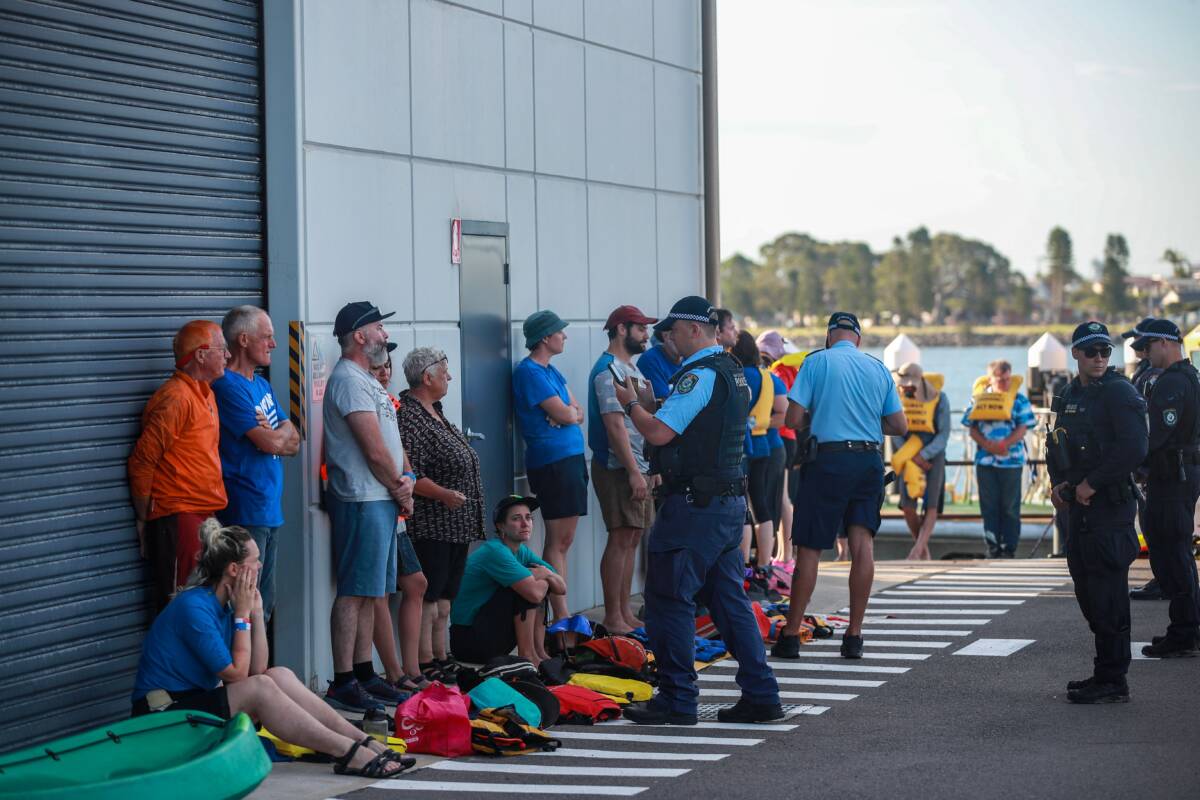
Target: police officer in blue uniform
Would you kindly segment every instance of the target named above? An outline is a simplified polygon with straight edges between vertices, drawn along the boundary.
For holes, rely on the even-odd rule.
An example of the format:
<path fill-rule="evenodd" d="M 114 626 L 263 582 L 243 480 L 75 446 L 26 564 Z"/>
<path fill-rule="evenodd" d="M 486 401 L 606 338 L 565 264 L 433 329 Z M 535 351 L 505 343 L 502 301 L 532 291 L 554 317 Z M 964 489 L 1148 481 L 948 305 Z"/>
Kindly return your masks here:
<path fill-rule="evenodd" d="M 1136 510 L 1131 475 L 1146 457 L 1148 442 L 1144 400 L 1124 374 L 1108 365 L 1113 346 L 1107 327 L 1092 320 L 1079 325 L 1073 333 L 1071 351 L 1078 364 L 1078 374 L 1052 403 L 1056 427 L 1048 439 L 1048 464 L 1052 484 L 1051 499 L 1067 530 L 1066 553 L 1077 600 L 1096 641 L 1093 676 L 1068 683 L 1068 700 L 1087 704 L 1128 702 L 1129 694 L 1126 675 L 1130 661 L 1130 607 L 1127 570 L 1139 551 L 1134 522 Z"/>
<path fill-rule="evenodd" d="M 1147 316 L 1132 329 L 1121 333 L 1122 339 L 1134 339 L 1130 346 L 1138 360 L 1130 380 L 1142 396 L 1148 401 L 1154 385 L 1163 370 L 1153 366 L 1144 348 L 1139 346 L 1145 343 L 1142 333 L 1142 328 L 1155 320 Z M 1146 584 L 1130 591 L 1130 598 L 1138 600 L 1163 600 L 1164 596 L 1160 588 L 1157 578 L 1152 577 Z M 1137 517 L 1141 531 L 1147 531 L 1145 497 L 1140 492 L 1137 497 Z M 1144 484 L 1146 476 L 1144 467 L 1136 476 L 1137 481 Z"/>
<path fill-rule="evenodd" d="M 1181 330 L 1169 320 L 1157 319 L 1139 324 L 1139 336 L 1133 348 L 1145 351 L 1152 367 L 1161 371 L 1149 396 L 1149 442 L 1146 466 L 1148 473 L 1144 533 L 1148 543 L 1151 565 L 1163 594 L 1169 601 L 1169 624 L 1165 636 L 1157 636 L 1141 652 L 1151 658 L 1195 657 L 1200 636 L 1200 606 L 1196 562 L 1191 549 L 1195 507 L 1200 494 L 1200 375 L 1184 355 Z"/>
<path fill-rule="evenodd" d="M 663 502 L 648 537 L 648 565 L 644 592 L 647 635 L 658 668 L 659 692 L 651 702 L 625 708 L 625 717 L 638 724 L 696 725 L 698 693 L 694 667 L 696 602 L 707 606 L 727 648 L 739 663 L 736 680 L 743 694 L 734 706 L 720 710 L 717 717 L 724 722 L 766 722 L 783 718 L 777 683 L 769 666 L 754 614 L 743 588 L 744 573 L 740 545 L 746 510 L 743 444 L 749 412 L 750 393 L 740 365 L 717 344 L 717 312 L 705 298 L 690 295 L 677 302 L 664 320 L 683 363 L 672 379 L 672 391 L 656 414 L 652 397 L 637 397 L 632 388 L 616 382 L 616 396 L 645 440 L 656 447 L 651 468 L 663 478 L 658 492 Z"/>
<path fill-rule="evenodd" d="M 808 355 L 788 393 L 789 407 L 785 425 L 798 430 L 808 426 L 816 446 L 797 446 L 810 454 L 804 465 L 793 518 L 792 538 L 797 554 L 788 619 L 771 652 L 775 657 L 793 659 L 800 657 L 800 627 L 815 585 L 821 552 L 834 546 L 839 535 L 846 534 L 852 558 L 850 576 L 850 623 L 842 638 L 841 656 L 854 659 L 863 657 L 862 624 L 874 575 L 873 538 L 879 529 L 884 483 L 884 469 L 880 450 L 884 434 L 905 436 L 907 424 L 892 375 L 883 363 L 860 350 L 861 328 L 854 314 L 838 311 L 829 317 L 825 349 Z"/>

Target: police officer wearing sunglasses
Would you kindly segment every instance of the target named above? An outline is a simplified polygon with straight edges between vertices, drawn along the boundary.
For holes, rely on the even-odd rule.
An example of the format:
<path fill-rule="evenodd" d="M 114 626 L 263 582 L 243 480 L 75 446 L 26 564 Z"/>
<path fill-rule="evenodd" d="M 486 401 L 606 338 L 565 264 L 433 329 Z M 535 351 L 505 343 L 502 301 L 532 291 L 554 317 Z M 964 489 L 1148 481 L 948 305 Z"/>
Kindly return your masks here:
<path fill-rule="evenodd" d="M 1149 395 L 1149 452 L 1146 465 L 1148 471 L 1145 534 L 1150 551 L 1151 565 L 1162 593 L 1169 601 L 1169 624 L 1165 635 L 1156 637 L 1141 652 L 1151 658 L 1196 657 L 1200 621 L 1197 570 L 1191 543 L 1196 502 L 1200 494 L 1200 374 L 1185 357 L 1180 329 L 1168 319 L 1152 319 L 1139 324 L 1134 348 L 1145 352 L 1150 363 L 1161 372 Z"/>
<path fill-rule="evenodd" d="M 1077 704 L 1128 702 L 1129 696 L 1126 675 L 1130 661 L 1130 609 L 1127 572 L 1139 549 L 1134 524 L 1136 509 L 1131 474 L 1145 459 L 1148 447 L 1145 401 L 1126 377 L 1108 363 L 1114 346 L 1106 326 L 1093 320 L 1079 325 L 1072 335 L 1071 352 L 1078 365 L 1078 375 L 1052 403 L 1056 426 L 1048 443 L 1052 501 L 1067 532 L 1066 553 L 1078 603 L 1095 637 L 1094 675 L 1086 679 L 1068 683 L 1068 699 Z"/>

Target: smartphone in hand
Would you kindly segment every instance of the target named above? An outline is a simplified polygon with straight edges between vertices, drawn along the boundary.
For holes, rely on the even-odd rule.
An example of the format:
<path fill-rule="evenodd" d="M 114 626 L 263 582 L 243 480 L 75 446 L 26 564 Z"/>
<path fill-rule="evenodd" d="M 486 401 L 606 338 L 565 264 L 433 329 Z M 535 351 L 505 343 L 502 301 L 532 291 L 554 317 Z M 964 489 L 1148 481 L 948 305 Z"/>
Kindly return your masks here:
<path fill-rule="evenodd" d="M 612 376 L 615 383 L 618 383 L 624 386 L 628 386 L 628 381 L 626 377 L 619 374 L 613 363 L 609 363 L 607 368 Z"/>

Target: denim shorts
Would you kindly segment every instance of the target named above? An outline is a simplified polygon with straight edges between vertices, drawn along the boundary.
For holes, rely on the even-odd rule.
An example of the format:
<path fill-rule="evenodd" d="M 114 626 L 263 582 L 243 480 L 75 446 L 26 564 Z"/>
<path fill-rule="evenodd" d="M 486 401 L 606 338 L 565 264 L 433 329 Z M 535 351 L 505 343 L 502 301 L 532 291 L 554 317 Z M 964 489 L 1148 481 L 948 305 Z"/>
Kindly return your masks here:
<path fill-rule="evenodd" d="M 337 580 L 337 596 L 382 597 L 395 591 L 397 579 L 397 548 L 400 535 L 407 541 L 407 534 L 398 530 L 398 506 L 393 500 L 363 501 L 343 501 L 330 492 L 326 498 L 332 529 L 332 551 Z"/>
<path fill-rule="evenodd" d="M 396 536 L 398 568 L 398 575 L 403 576 L 421 572 L 422 566 L 414 545 L 404 525 L 400 523 L 397 527 Z M 388 592 L 395 591 L 395 585 Z"/>

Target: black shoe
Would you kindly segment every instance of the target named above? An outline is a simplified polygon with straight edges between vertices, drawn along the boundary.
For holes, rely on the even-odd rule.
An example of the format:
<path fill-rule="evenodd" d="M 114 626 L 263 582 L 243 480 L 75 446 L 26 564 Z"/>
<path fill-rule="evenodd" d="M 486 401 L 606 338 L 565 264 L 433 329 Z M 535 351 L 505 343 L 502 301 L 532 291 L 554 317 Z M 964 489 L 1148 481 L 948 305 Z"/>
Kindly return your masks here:
<path fill-rule="evenodd" d="M 743 697 L 732 707 L 719 709 L 716 716 L 720 722 L 735 723 L 767 723 L 784 719 L 785 715 L 782 707 L 779 703 L 767 704 L 753 703 Z"/>
<path fill-rule="evenodd" d="M 1093 676 L 1082 680 L 1069 681 L 1067 685 L 1068 692 L 1076 692 L 1095 683 L 1095 678 Z"/>
<path fill-rule="evenodd" d="M 801 640 L 799 635 L 789 635 L 781 633 L 776 642 L 772 647 L 770 652 L 773 657 L 785 659 L 798 659 L 800 655 Z"/>
<path fill-rule="evenodd" d="M 1183 641 L 1165 636 L 1163 637 L 1154 637 L 1152 644 L 1143 646 L 1141 653 L 1145 656 L 1151 658 L 1165 659 L 1172 658 L 1190 658 L 1200 655 L 1196 641 Z"/>
<path fill-rule="evenodd" d="M 1128 702 L 1130 698 L 1128 685 L 1124 683 L 1104 683 L 1097 681 L 1093 682 L 1077 690 L 1068 692 L 1068 700 L 1073 703 L 1080 704 L 1103 704 Z"/>
<path fill-rule="evenodd" d="M 1131 600 L 1162 600 L 1166 598 L 1159 585 L 1156 579 L 1152 579 L 1139 588 L 1130 590 L 1129 595 Z"/>
<path fill-rule="evenodd" d="M 670 725 L 693 726 L 698 723 L 697 715 L 671 711 L 664 707 L 650 702 L 627 705 L 623 710 L 623 716 L 636 724 L 651 725 Z"/>
<path fill-rule="evenodd" d="M 1015 559 L 1015 551 L 1003 550 L 1000 555 L 1000 558 L 1005 559 Z"/>
<path fill-rule="evenodd" d="M 863 637 L 845 634 L 841 644 L 840 653 L 843 658 L 852 659 L 861 659 L 863 654 Z"/>

